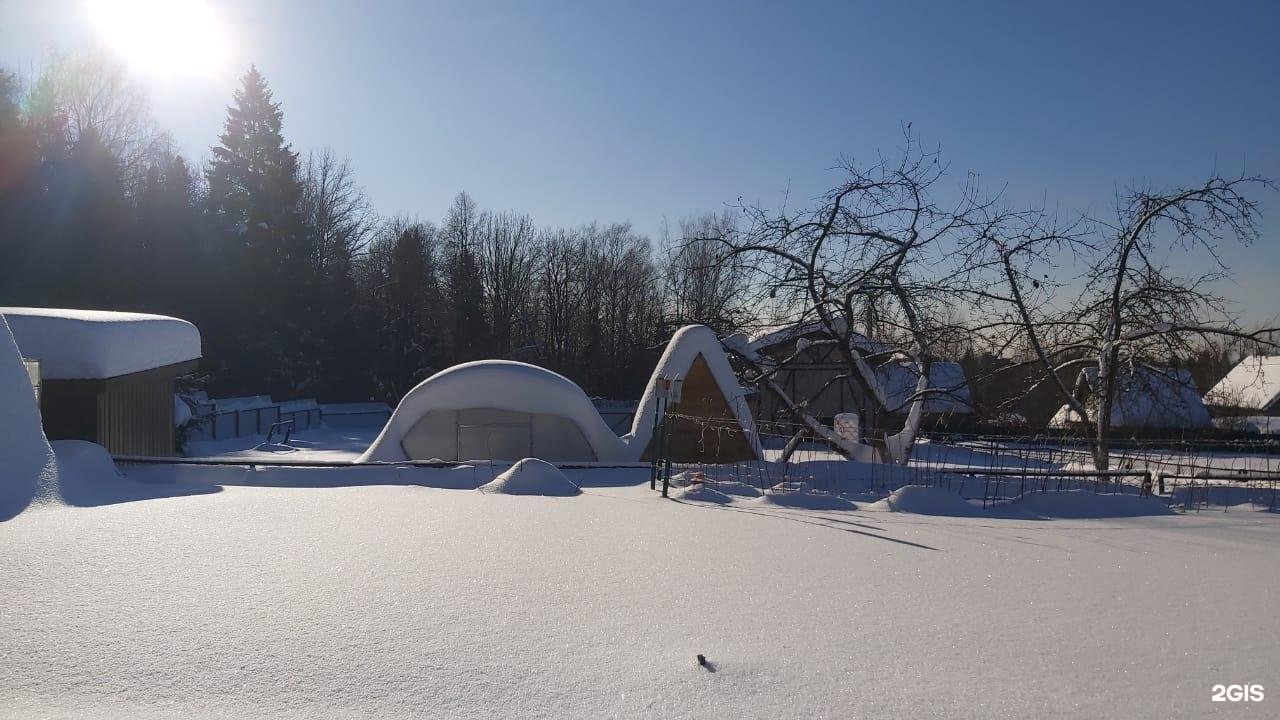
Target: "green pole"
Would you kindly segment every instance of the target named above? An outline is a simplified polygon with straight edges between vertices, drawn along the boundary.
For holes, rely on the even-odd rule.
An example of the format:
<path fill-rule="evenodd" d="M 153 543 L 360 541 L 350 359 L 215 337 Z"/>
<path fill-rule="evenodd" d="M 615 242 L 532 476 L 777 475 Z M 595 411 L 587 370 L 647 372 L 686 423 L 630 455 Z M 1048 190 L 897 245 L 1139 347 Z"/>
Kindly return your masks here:
<path fill-rule="evenodd" d="M 652 426 L 652 431 L 650 439 L 650 444 L 652 453 L 651 464 L 651 490 L 655 490 L 660 458 L 659 448 L 660 436 L 660 429 L 659 420 L 661 416 L 661 410 L 662 398 L 659 397 L 655 405 L 655 409 Z"/>

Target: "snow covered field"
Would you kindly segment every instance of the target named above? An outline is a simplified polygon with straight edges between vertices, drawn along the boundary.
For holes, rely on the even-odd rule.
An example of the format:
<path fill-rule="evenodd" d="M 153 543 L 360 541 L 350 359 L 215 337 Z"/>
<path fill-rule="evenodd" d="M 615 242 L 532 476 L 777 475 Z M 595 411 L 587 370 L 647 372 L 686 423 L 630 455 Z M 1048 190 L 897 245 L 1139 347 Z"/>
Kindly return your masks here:
<path fill-rule="evenodd" d="M 126 468 L 129 479 L 103 479 L 116 489 L 94 507 L 38 506 L 0 525 L 0 660 L 0 717 L 972 717 L 1273 717 L 1280 687 L 1280 630 L 1273 618 L 1280 573 L 1280 517 L 1261 511 L 1086 520 L 1042 519 L 1045 508 L 963 517 L 892 511 L 887 501 L 853 510 L 813 510 L 738 494 L 716 502 L 663 500 L 647 489 L 647 470 L 566 471 L 584 492 L 574 497 L 531 497 L 419 486 L 488 470 L 293 469 L 292 482 L 311 487 L 243 487 L 210 483 L 233 468 Z M 1262 703 L 1210 703 L 1212 684 L 1259 683 L 1271 691 Z M 916 511 L 936 510 L 937 496 L 897 497 Z M 281 469 L 269 469 L 262 484 L 288 485 Z"/>

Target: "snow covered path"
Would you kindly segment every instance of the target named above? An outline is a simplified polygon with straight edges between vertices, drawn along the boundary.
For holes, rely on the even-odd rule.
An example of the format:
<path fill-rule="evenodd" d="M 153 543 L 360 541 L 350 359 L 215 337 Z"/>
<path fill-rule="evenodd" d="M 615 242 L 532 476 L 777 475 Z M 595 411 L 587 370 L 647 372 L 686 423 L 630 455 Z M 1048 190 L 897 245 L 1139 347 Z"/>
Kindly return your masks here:
<path fill-rule="evenodd" d="M 741 502 L 726 506 L 661 500 L 645 487 L 589 487 L 574 498 L 521 497 L 417 487 L 224 488 L 219 492 L 84 508 L 36 508 L 0 525 L 0 716 L 9 717 L 916 717 L 1274 717 L 1280 698 L 1280 630 L 1273 600 L 1280 588 L 1280 517 L 1254 511 L 1092 521 L 933 517 L 885 512 L 816 511 Z M 1211 703 L 1210 687 L 1218 683 L 1260 683 L 1269 691 L 1262 703 Z M 704 653 L 714 671 L 695 664 Z"/>

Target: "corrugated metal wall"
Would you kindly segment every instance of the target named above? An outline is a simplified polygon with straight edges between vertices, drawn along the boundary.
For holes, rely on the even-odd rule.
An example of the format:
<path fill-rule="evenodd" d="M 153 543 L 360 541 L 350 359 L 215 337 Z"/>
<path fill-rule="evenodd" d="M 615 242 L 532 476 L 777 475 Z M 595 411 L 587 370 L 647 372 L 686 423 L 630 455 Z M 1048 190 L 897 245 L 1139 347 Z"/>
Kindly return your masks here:
<path fill-rule="evenodd" d="M 175 454 L 173 411 L 174 381 L 172 377 L 142 373 L 107 380 L 97 396 L 97 442 L 107 448 L 113 455 L 171 456 Z"/>

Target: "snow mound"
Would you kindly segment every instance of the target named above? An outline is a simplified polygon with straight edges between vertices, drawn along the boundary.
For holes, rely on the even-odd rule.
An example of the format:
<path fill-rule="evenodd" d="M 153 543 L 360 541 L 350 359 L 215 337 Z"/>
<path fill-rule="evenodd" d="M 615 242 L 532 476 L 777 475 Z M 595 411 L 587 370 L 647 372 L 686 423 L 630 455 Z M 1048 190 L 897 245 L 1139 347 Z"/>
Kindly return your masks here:
<path fill-rule="evenodd" d="M 727 504 L 732 502 L 732 496 L 701 483 L 685 486 L 671 491 L 670 496 L 675 499 L 680 500 L 718 504 Z"/>
<path fill-rule="evenodd" d="M 941 488 L 916 485 L 909 485 L 897 489 L 887 497 L 866 507 L 872 510 L 940 516 L 974 516 L 980 511 L 955 492 Z"/>
<path fill-rule="evenodd" d="M 756 498 L 761 497 L 762 493 L 759 488 L 745 483 L 733 481 L 717 481 L 714 486 L 717 491 L 727 495 L 751 498 Z"/>
<path fill-rule="evenodd" d="M 0 521 L 15 517 L 30 505 L 45 503 L 57 497 L 57 468 L 55 456 L 43 432 L 40 415 L 31 382 L 7 322 L 0 315 Z"/>
<path fill-rule="evenodd" d="M 536 458 L 524 458 L 480 488 L 483 492 L 516 495 L 571 496 L 580 494 L 580 489 L 552 464 Z"/>
<path fill-rule="evenodd" d="M 836 495 L 800 490 L 802 491 L 774 492 L 760 496 L 755 502 L 766 505 L 774 505 L 783 507 L 816 510 L 856 510 L 857 506 L 852 502 Z"/>
<path fill-rule="evenodd" d="M 1076 519 L 1091 518 L 1114 518 L 1174 514 L 1165 501 L 1151 497 L 1117 494 L 1098 494 L 1084 490 L 1072 490 L 1029 494 L 1014 502 L 1016 506 L 1043 517 Z"/>
<path fill-rule="evenodd" d="M 113 478 L 124 478 L 123 474 L 118 469 L 109 453 L 103 446 L 89 441 L 79 440 L 57 440 L 50 443 L 56 457 L 59 477 L 64 491 L 68 482 L 101 482 Z"/>

